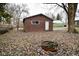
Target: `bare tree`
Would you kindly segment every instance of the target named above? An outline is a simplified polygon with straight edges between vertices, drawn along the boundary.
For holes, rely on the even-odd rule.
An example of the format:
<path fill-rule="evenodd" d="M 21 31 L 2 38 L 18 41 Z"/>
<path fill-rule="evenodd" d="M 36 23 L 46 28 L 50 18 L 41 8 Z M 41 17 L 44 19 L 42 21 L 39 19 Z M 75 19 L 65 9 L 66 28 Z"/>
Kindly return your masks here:
<path fill-rule="evenodd" d="M 72 32 L 70 33 L 75 32 L 75 15 L 77 7 L 77 3 L 69 3 L 68 6 L 68 32 Z"/>
<path fill-rule="evenodd" d="M 68 32 L 73 33 L 71 32 L 75 32 L 75 21 L 74 23 L 75 19 L 75 15 L 77 8 L 77 3 L 68 3 L 68 6 L 66 3 L 66 6 L 63 2 L 62 5 L 62 6 L 56 3 L 56 4 L 64 9 L 67 15 L 68 19 Z"/>
<path fill-rule="evenodd" d="M 7 10 L 13 17 L 14 22 L 16 22 L 17 31 L 19 28 L 19 24 L 20 20 L 22 17 L 20 16 L 23 16 L 22 13 L 26 13 L 28 15 L 29 14 L 27 6 L 27 4 L 8 4 L 8 6 L 7 4 L 5 8 L 7 9 Z"/>
<path fill-rule="evenodd" d="M 77 8 L 77 4 L 79 3 L 67 3 L 69 4 L 65 3 L 67 4 L 61 3 L 62 4 L 54 3 L 55 4 L 60 7 L 63 8 L 67 15 L 68 21 L 68 32 L 72 33 L 75 32 L 75 22 L 74 24 L 76 10 Z M 54 4 L 52 3 L 44 3 L 47 4 Z"/>

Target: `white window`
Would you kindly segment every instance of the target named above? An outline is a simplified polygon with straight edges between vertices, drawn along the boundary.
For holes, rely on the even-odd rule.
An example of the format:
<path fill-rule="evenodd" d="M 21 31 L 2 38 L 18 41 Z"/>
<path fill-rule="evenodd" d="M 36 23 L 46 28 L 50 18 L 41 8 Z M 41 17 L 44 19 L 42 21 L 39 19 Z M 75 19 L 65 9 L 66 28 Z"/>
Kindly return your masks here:
<path fill-rule="evenodd" d="M 31 24 L 36 25 L 40 24 L 41 23 L 37 20 L 33 20 L 32 19 Z"/>

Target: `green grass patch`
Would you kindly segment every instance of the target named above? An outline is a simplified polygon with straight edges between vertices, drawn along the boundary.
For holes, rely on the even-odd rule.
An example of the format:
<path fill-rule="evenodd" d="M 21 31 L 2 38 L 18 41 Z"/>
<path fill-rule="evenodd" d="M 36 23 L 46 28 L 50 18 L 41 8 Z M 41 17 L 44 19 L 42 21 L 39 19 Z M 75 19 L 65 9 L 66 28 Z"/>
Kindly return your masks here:
<path fill-rule="evenodd" d="M 64 27 L 64 24 L 62 23 L 54 23 L 53 26 L 56 27 Z"/>
<path fill-rule="evenodd" d="M 78 32 L 79 34 L 79 27 L 75 27 Z"/>

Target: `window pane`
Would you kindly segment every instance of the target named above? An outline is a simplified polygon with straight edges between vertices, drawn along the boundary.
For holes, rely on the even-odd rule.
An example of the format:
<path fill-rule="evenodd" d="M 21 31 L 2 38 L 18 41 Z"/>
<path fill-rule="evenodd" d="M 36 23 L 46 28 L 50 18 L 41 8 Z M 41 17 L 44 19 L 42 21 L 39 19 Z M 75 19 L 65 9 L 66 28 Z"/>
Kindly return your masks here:
<path fill-rule="evenodd" d="M 34 25 L 38 25 L 39 23 L 39 21 L 35 20 L 33 20 L 32 23 Z"/>

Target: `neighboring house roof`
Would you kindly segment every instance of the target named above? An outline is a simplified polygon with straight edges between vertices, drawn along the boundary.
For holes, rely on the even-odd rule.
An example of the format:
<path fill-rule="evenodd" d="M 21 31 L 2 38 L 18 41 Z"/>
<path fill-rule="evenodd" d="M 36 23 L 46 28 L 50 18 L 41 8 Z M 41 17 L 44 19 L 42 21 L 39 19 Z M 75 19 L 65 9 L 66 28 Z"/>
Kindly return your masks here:
<path fill-rule="evenodd" d="M 79 22 L 79 20 L 75 20 L 75 22 Z"/>
<path fill-rule="evenodd" d="M 52 21 L 54 20 L 52 19 L 51 18 L 47 16 L 42 14 L 37 14 L 39 15 L 36 15 L 24 18 L 23 20 L 23 24 L 25 20 L 33 17 L 39 16 L 43 16 L 47 18 Z"/>
<path fill-rule="evenodd" d="M 53 23 L 64 23 L 62 21 L 58 20 L 54 20 Z"/>

